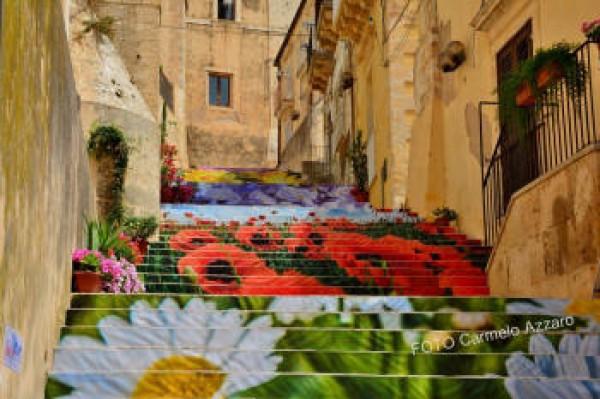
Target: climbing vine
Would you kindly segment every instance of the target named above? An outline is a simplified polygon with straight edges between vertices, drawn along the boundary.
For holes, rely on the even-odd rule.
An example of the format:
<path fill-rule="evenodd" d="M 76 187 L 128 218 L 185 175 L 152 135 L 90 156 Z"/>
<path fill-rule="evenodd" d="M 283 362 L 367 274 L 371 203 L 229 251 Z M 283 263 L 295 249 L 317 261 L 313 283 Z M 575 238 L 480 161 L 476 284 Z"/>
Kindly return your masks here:
<path fill-rule="evenodd" d="M 92 129 L 88 145 L 88 152 L 95 155 L 97 159 L 106 156 L 112 158 L 114 166 L 112 184 L 110 190 L 112 194 L 112 200 L 107 215 L 107 220 L 120 222 L 122 220 L 124 211 L 123 203 L 123 193 L 125 176 L 128 165 L 130 148 L 125 139 L 123 132 L 115 126 L 109 125 L 100 125 Z"/>

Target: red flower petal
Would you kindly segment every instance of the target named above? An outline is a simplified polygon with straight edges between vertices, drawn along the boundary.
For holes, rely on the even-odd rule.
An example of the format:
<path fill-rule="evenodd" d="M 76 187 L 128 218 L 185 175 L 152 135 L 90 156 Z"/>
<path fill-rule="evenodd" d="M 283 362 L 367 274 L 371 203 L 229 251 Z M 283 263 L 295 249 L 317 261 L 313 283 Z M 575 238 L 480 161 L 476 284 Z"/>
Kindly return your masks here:
<path fill-rule="evenodd" d="M 170 238 L 169 243 L 171 249 L 185 252 L 197 249 L 207 244 L 220 242 L 214 235 L 206 231 L 190 229 L 188 230 L 182 230 Z"/>

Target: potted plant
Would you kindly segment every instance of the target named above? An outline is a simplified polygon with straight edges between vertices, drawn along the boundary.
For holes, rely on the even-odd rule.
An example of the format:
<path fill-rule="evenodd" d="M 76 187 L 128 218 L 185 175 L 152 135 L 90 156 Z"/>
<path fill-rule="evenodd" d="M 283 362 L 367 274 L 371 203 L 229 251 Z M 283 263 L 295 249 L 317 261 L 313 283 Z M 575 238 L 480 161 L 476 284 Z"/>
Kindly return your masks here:
<path fill-rule="evenodd" d="M 123 224 L 125 234 L 127 234 L 136 244 L 140 250 L 141 254 L 146 255 L 149 243 L 149 237 L 153 235 L 158 227 L 156 217 L 152 216 L 148 217 L 130 217 L 126 218 Z"/>
<path fill-rule="evenodd" d="M 106 291 L 112 293 L 133 293 L 144 292 L 145 288 L 137 273 L 135 265 L 122 258 L 118 259 L 114 256 L 103 259 L 101 263 L 101 270 L 105 284 Z"/>
<path fill-rule="evenodd" d="M 355 187 L 351 192 L 357 202 L 369 202 L 369 194 L 367 190 L 368 178 L 367 149 L 367 144 L 362 141 L 362 131 L 359 130 L 353 139 L 350 147 L 348 150 L 347 156 L 351 162 L 352 167 L 355 180 Z"/>
<path fill-rule="evenodd" d="M 433 215 L 436 216 L 435 223 L 440 226 L 449 226 L 451 222 L 458 220 L 458 215 L 456 211 L 448 207 L 444 206 L 443 207 L 439 207 L 433 210 Z"/>
<path fill-rule="evenodd" d="M 162 144 L 161 187 L 161 202 L 166 203 L 189 203 L 193 197 L 194 193 L 193 186 L 184 180 L 183 176 L 183 170 L 175 166 L 175 158 L 178 152 L 175 146 L 167 143 Z"/>
<path fill-rule="evenodd" d="M 575 46 L 561 41 L 548 48 L 538 49 L 533 57 L 528 59 L 521 64 L 518 69 L 507 74 L 498 87 L 501 118 L 505 121 L 516 122 L 520 131 L 524 131 L 529 113 L 528 107 L 535 105 L 541 98 L 545 90 L 553 88 L 559 79 L 565 79 L 567 95 L 577 101 L 585 88 L 586 76 L 585 66 L 581 64 L 573 53 Z"/>
<path fill-rule="evenodd" d="M 97 293 L 102 291 L 102 275 L 100 272 L 100 266 L 104 256 L 98 251 L 93 251 L 83 248 L 85 249 L 77 249 L 72 253 L 73 276 L 73 289 L 78 292 L 83 293 Z"/>

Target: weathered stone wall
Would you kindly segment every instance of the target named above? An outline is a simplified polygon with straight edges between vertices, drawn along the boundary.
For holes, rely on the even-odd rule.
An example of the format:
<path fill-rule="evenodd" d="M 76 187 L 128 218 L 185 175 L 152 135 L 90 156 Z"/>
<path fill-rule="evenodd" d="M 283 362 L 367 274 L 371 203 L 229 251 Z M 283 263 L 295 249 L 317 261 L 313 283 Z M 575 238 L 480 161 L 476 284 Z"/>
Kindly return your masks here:
<path fill-rule="evenodd" d="M 97 124 L 112 124 L 122 130 L 131 149 L 129 157 L 129 163 L 125 178 L 123 202 L 127 213 L 138 216 L 160 216 L 160 134 L 156 122 L 129 111 L 99 103 L 89 102 L 84 102 L 81 107 L 82 122 L 85 127 Z M 96 182 L 95 169 L 92 167 L 93 181 Z"/>
<path fill-rule="evenodd" d="M 162 101 L 160 90 L 159 67 L 161 66 L 173 98 L 168 109 L 169 141 L 178 147 L 181 166 L 231 166 L 231 159 L 241 159 L 235 145 L 218 147 L 222 153 L 217 156 L 204 157 L 205 152 L 188 146 L 189 131 L 200 132 L 207 137 L 218 137 L 220 142 L 251 143 L 242 150 L 244 154 L 254 152 L 236 165 L 248 167 L 269 167 L 275 165 L 277 156 L 276 145 L 277 127 L 272 108 L 272 94 L 276 79 L 272 63 L 299 0 L 236 0 L 236 21 L 221 21 L 216 18 L 216 0 L 189 1 L 181 0 L 100 0 L 98 9 L 101 15 L 111 15 L 117 19 L 114 41 L 135 83 L 139 88 L 156 120 L 160 121 Z M 208 105 L 208 76 L 211 71 L 232 74 L 232 99 L 230 107 L 216 107 Z"/>
<path fill-rule="evenodd" d="M 500 234 L 488 267 L 489 281 L 492 295 L 505 296 L 564 297 L 591 297 L 600 261 L 600 146 L 591 149 L 556 171 L 527 186 L 513 196 L 506 217 L 506 222 Z"/>
<path fill-rule="evenodd" d="M 123 203 L 128 213 L 139 215 L 159 215 L 160 169 L 160 134 L 158 126 L 144 98 L 112 42 L 109 38 L 92 32 L 82 35 L 83 21 L 92 18 L 85 0 L 77 0 L 72 3 L 71 16 L 71 53 L 77 88 L 81 103 L 81 113 L 82 125 L 87 137 L 95 125 L 104 124 L 113 124 L 122 130 L 131 148 L 128 168 L 125 178 Z M 97 182 L 95 170 L 93 166 L 92 171 L 93 180 Z"/>
<path fill-rule="evenodd" d="M 264 153 L 267 143 L 267 138 L 263 137 L 249 136 L 228 136 L 225 138 L 218 134 L 213 134 L 201 131 L 193 127 L 188 127 L 188 146 L 192 168 L 199 167 L 206 165 L 216 165 L 221 167 L 242 168 L 252 165 L 260 165 L 264 157 Z"/>
<path fill-rule="evenodd" d="M 71 272 L 70 253 L 83 237 L 83 215 L 94 215 L 94 194 L 89 185 L 88 159 L 79 118 L 78 102 L 65 32 L 61 2 L 46 0 L 4 1 L 0 69 L 0 343 L 4 340 L 5 327 L 10 324 L 24 339 L 22 371 L 18 374 L 0 364 L 0 399 L 42 399 L 47 374 L 52 362 L 53 348 L 58 340 L 58 332 L 67 306 Z"/>

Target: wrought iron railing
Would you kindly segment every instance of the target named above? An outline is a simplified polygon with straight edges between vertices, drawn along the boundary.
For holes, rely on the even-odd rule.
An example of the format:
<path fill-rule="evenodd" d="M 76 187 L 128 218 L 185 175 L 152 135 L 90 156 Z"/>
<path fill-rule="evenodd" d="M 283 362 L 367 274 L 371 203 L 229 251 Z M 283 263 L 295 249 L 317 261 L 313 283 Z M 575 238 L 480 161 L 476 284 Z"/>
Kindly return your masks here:
<path fill-rule="evenodd" d="M 596 123 L 594 104 L 592 75 L 594 74 L 592 53 L 597 56 L 594 46 L 587 42 L 574 50 L 573 54 L 586 70 L 586 80 L 584 86 L 576 88 L 576 95 L 572 95 L 574 89 L 568 86 L 564 78 L 541 92 L 534 105 L 530 107 L 521 120 L 502 122 L 499 138 L 486 169 L 483 157 L 483 144 L 481 148 L 482 186 L 485 240 L 487 245 L 493 245 L 496 240 L 511 198 L 513 194 L 534 180 L 564 163 L 586 148 L 600 141 L 599 128 Z M 483 143 L 482 106 L 498 103 L 480 102 L 480 142 Z"/>

